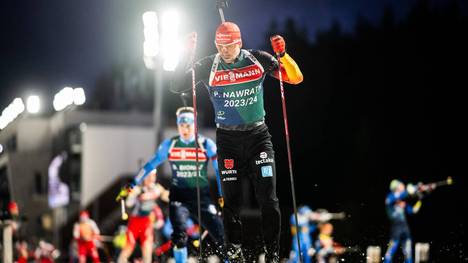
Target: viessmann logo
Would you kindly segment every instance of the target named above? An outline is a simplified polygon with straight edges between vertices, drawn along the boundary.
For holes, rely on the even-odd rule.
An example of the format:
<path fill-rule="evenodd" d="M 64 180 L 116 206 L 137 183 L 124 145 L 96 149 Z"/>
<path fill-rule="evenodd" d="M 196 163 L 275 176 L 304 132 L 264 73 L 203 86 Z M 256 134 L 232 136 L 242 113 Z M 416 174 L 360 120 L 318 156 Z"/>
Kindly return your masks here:
<path fill-rule="evenodd" d="M 239 84 L 256 80 L 262 78 L 263 72 L 261 68 L 254 64 L 249 66 L 237 69 L 228 70 L 216 71 L 215 75 L 210 86 L 221 86 L 228 85 Z"/>
<path fill-rule="evenodd" d="M 196 160 L 196 149 L 194 148 L 177 148 L 175 147 L 170 151 L 169 156 L 169 161 L 192 161 Z M 202 149 L 198 149 L 198 160 L 203 162 L 207 160 L 207 156 L 206 155 Z"/>

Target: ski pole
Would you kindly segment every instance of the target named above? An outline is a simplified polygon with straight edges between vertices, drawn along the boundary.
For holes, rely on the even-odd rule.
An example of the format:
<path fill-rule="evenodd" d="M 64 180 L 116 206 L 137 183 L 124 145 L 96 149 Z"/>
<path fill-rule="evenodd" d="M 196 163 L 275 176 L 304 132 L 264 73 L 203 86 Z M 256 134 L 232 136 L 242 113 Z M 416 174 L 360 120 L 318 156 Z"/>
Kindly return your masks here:
<path fill-rule="evenodd" d="M 282 76 L 280 60 L 280 54 L 276 54 L 277 56 L 279 71 L 279 79 L 281 95 L 282 105 L 283 116 L 285 129 L 285 135 L 287 150 L 290 179 L 291 188 L 294 213 L 296 231 L 297 231 L 296 237 L 297 241 L 299 257 L 299 262 L 303 262 L 302 260 L 302 256 L 300 240 L 298 232 L 299 230 L 296 202 L 295 189 L 294 183 L 292 163 L 290 143 L 288 123 L 287 113 L 286 106 L 286 100 L 284 94 L 283 80 Z"/>
<path fill-rule="evenodd" d="M 228 0 L 217 0 L 216 3 L 216 5 L 218 9 L 221 21 L 223 24 L 225 21 L 225 19 L 223 9 L 228 7 Z M 218 203 L 220 206 L 222 210 L 224 206 L 224 200 L 221 185 L 221 181 L 218 173 L 216 176 L 216 178 L 218 189 L 218 195 L 219 195 L 218 199 Z"/>
<path fill-rule="evenodd" d="M 228 4 L 227 0 L 217 0 L 216 3 L 216 5 L 218 9 L 221 21 L 223 23 L 225 22 L 224 11 L 223 13 L 223 8 L 225 8 L 229 5 Z"/>
<path fill-rule="evenodd" d="M 196 44 L 196 35 L 197 34 L 193 35 L 195 44 L 193 47 L 190 58 L 191 67 L 192 83 L 192 100 L 194 111 L 194 122 L 195 144 L 196 170 L 196 177 L 197 199 L 198 221 L 200 227 L 202 226 L 201 213 L 201 203 L 200 205 L 201 200 L 200 196 L 199 167 L 199 156 L 198 133 L 197 110 L 196 84 L 195 79 L 194 60 Z M 200 234 L 199 241 L 199 258 L 201 262 L 202 255 L 202 239 Z"/>
<path fill-rule="evenodd" d="M 122 198 L 121 201 L 121 216 L 122 220 L 127 220 L 128 218 L 128 214 L 126 213 L 125 202 L 124 198 Z"/>

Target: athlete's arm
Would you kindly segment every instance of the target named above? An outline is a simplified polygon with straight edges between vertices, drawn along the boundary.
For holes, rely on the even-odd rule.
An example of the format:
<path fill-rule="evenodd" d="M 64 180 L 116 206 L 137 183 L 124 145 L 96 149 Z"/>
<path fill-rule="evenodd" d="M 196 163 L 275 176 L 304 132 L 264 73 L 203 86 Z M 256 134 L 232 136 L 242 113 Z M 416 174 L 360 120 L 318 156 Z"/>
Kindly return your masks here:
<path fill-rule="evenodd" d="M 169 201 L 169 199 L 170 191 L 165 188 L 161 184 L 157 183 L 156 186 L 157 188 L 160 193 L 160 195 L 159 199 L 163 201 L 164 202 L 168 203 Z"/>
<path fill-rule="evenodd" d="M 195 49 L 196 43 L 192 43 L 192 40 L 196 42 L 196 38 L 194 40 L 189 36 L 187 47 L 184 53 L 181 57 L 181 60 L 175 70 L 173 76 L 170 89 L 172 92 L 179 93 L 188 93 L 192 88 L 192 76 L 191 72 L 192 66 L 190 59 L 191 59 L 191 53 L 196 51 L 191 51 L 191 49 Z M 193 63 L 193 68 L 195 71 L 195 76 L 196 84 L 197 86 L 200 82 L 207 83 L 209 76 L 214 56 L 210 56 L 201 59 Z"/>
<path fill-rule="evenodd" d="M 139 193 L 140 195 L 141 189 L 138 185 L 137 187 L 135 187 L 133 191 L 130 192 L 126 200 L 125 205 L 129 208 L 133 207 L 136 204 Z"/>
<path fill-rule="evenodd" d="M 73 231 L 73 235 L 74 239 L 78 240 L 80 236 L 79 224 L 77 223 L 75 223 L 74 226 Z"/>
<path fill-rule="evenodd" d="M 140 171 L 133 181 L 133 184 L 136 185 L 140 184 L 144 179 L 151 171 L 155 169 L 162 163 L 168 159 L 168 155 L 170 146 L 171 145 L 171 141 L 172 140 L 168 139 L 164 141 L 163 141 L 159 147 L 158 150 L 151 160 L 149 160 Z"/>
<path fill-rule="evenodd" d="M 281 71 L 282 79 L 286 82 L 292 84 L 300 84 L 303 80 L 303 76 L 297 64 L 286 52 L 286 44 L 284 38 L 279 35 L 275 35 L 270 38 L 271 44 L 275 54 L 279 56 Z M 279 79 L 279 74 L 277 70 L 274 77 Z"/>
<path fill-rule="evenodd" d="M 155 215 L 156 220 L 164 220 L 164 216 L 161 208 L 156 204 L 153 210 Z"/>
<path fill-rule="evenodd" d="M 405 191 L 403 192 L 398 194 L 396 193 L 392 193 L 387 196 L 385 203 L 388 205 L 392 205 L 399 201 L 401 201 L 405 199 L 409 196 L 407 192 Z"/>
<path fill-rule="evenodd" d="M 94 220 L 90 220 L 90 224 L 93 231 L 93 233 L 95 236 L 99 236 L 100 235 L 100 231 L 95 221 Z"/>
<path fill-rule="evenodd" d="M 418 200 L 413 206 L 409 206 L 409 205 L 405 208 L 407 208 L 407 213 L 410 214 L 414 214 L 418 213 L 422 205 L 422 201 L 420 200 Z"/>
<path fill-rule="evenodd" d="M 221 207 L 225 205 L 220 202 L 225 202 L 220 200 L 221 199 L 223 198 L 223 194 L 222 190 L 220 177 L 219 172 L 217 157 L 217 147 L 216 145 L 211 139 L 207 138 L 206 141 L 207 156 L 212 162 L 213 168 L 215 172 L 217 185 L 218 190 L 218 194 L 220 205 Z"/>
<path fill-rule="evenodd" d="M 284 81 L 290 84 L 298 84 L 302 82 L 303 81 L 303 77 L 302 73 L 297 64 L 286 52 L 283 57 L 280 58 L 281 71 L 283 80 Z M 275 78 L 279 79 L 279 74 L 277 70 L 274 74 Z"/>
<path fill-rule="evenodd" d="M 299 68 L 292 58 L 286 54 L 280 59 L 281 63 L 281 68 L 283 80 L 284 81 L 290 84 L 297 84 L 301 83 L 303 79 L 302 74 Z M 260 63 L 264 69 L 266 73 L 275 78 L 279 79 L 278 62 L 275 57 L 268 53 L 264 51 L 254 50 L 249 50 L 257 59 Z"/>

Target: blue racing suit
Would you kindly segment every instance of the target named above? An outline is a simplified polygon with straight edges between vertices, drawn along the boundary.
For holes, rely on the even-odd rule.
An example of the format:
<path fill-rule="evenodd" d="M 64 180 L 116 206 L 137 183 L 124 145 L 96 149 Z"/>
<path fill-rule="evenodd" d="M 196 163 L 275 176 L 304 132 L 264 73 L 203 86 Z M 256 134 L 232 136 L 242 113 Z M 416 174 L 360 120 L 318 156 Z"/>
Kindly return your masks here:
<path fill-rule="evenodd" d="M 298 225 L 299 229 L 297 231 L 296 228 L 294 213 L 290 218 L 290 222 L 292 231 L 292 249 L 290 257 L 289 263 L 296 263 L 301 262 L 298 257 L 299 251 L 297 241 L 297 237 L 299 237 L 301 247 L 302 257 L 302 263 L 312 263 L 312 257 L 308 253 L 309 250 L 313 248 L 313 243 L 314 245 L 312 234 L 318 229 L 315 223 L 309 219 L 309 216 L 312 211 L 308 206 L 303 206 L 298 209 Z"/>
<path fill-rule="evenodd" d="M 406 190 L 402 192 L 392 192 L 387 195 L 385 202 L 388 217 L 391 223 L 390 238 L 389 246 L 385 255 L 384 263 L 390 263 L 400 244 L 402 245 L 403 252 L 405 259 L 405 263 L 412 263 L 413 261 L 412 241 L 410 232 L 406 217 L 406 214 L 412 214 L 417 213 L 418 209 L 420 209 L 407 204 L 406 199 L 410 196 Z"/>
<path fill-rule="evenodd" d="M 177 263 L 187 261 L 187 250 L 186 246 L 188 237 L 186 232 L 187 224 L 191 218 L 197 222 L 197 192 L 196 155 L 195 138 L 187 141 L 179 136 L 175 136 L 162 142 L 153 158 L 146 163 L 144 167 L 136 177 L 133 183 L 138 184 L 154 169 L 155 169 L 165 161 L 169 161 L 172 172 L 172 181 L 170 189 L 170 195 L 169 214 L 171 223 L 173 227 L 172 237 L 172 241 L 175 246 L 174 251 L 174 255 Z M 207 171 L 208 162 L 211 160 L 215 171 L 218 184 L 218 191 L 220 188 L 219 175 L 217 161 L 217 151 L 215 143 L 210 139 L 199 136 L 198 160 L 199 172 L 200 199 L 202 222 L 203 228 L 207 229 L 217 246 L 221 246 L 224 242 L 222 219 L 218 216 L 215 205 L 211 201 Z"/>

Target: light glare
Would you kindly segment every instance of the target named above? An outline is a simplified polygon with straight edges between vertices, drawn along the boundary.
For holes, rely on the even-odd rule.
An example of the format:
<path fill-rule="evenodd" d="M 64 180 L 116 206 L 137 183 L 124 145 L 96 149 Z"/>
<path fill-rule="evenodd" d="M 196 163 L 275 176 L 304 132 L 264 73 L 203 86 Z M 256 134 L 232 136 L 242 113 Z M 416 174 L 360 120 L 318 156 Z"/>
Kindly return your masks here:
<path fill-rule="evenodd" d="M 26 105 L 27 111 L 32 114 L 37 114 L 40 110 L 40 98 L 36 95 L 32 95 L 27 98 Z"/>
<path fill-rule="evenodd" d="M 150 27 L 157 26 L 157 16 L 156 12 L 152 11 L 147 11 L 143 13 L 142 17 L 144 26 L 146 27 Z"/>
<path fill-rule="evenodd" d="M 21 98 L 15 98 L 2 112 L 1 116 L 0 117 L 0 129 L 3 129 L 23 112 L 24 112 L 25 108 L 24 104 Z"/>
<path fill-rule="evenodd" d="M 143 46 L 144 56 L 147 57 L 156 57 L 158 53 L 159 47 L 158 49 L 158 45 L 156 42 L 144 41 Z"/>
<path fill-rule="evenodd" d="M 178 50 L 175 50 L 167 55 L 163 63 L 163 66 L 164 70 L 169 71 L 174 71 L 179 61 L 179 52 L 176 51 Z"/>
<path fill-rule="evenodd" d="M 180 22 L 179 15 L 177 11 L 173 10 L 170 10 L 163 13 L 162 19 L 163 33 L 165 29 L 167 30 L 176 29 L 177 31 Z"/>
<path fill-rule="evenodd" d="M 70 87 L 65 87 L 54 96 L 53 104 L 54 110 L 59 111 L 60 111 L 73 104 L 78 105 L 82 105 L 85 103 L 86 99 L 84 91 L 84 89 L 80 87 L 81 88 L 76 88 L 74 89 Z"/>
<path fill-rule="evenodd" d="M 81 88 L 75 88 L 73 91 L 73 101 L 75 105 L 83 105 L 85 103 L 86 99 L 85 93 L 83 88 L 79 87 Z"/>
<path fill-rule="evenodd" d="M 158 20 L 156 12 L 152 11 L 147 11 L 142 15 L 144 27 L 144 37 L 143 52 L 145 57 L 156 57 L 159 52 L 159 37 L 158 24 Z"/>
<path fill-rule="evenodd" d="M 178 63 L 181 50 L 181 45 L 178 36 L 179 25 L 180 23 L 179 14 L 175 10 L 171 10 L 165 12 L 162 17 L 162 51 L 161 51 L 164 59 L 163 66 L 164 70 L 170 71 L 174 71 Z"/>

